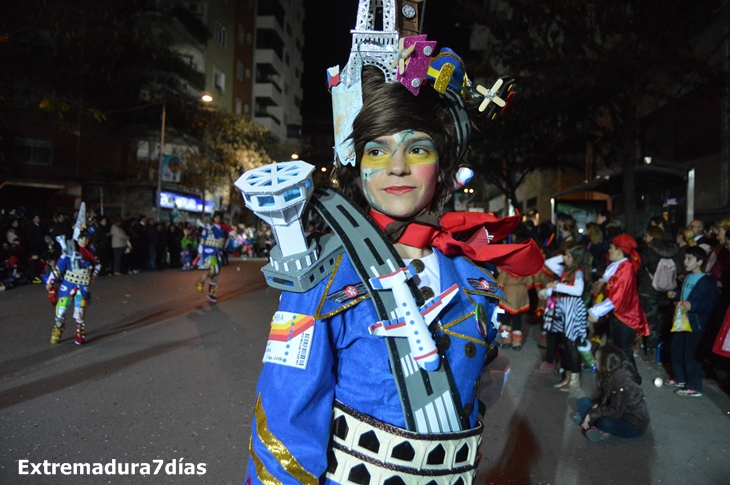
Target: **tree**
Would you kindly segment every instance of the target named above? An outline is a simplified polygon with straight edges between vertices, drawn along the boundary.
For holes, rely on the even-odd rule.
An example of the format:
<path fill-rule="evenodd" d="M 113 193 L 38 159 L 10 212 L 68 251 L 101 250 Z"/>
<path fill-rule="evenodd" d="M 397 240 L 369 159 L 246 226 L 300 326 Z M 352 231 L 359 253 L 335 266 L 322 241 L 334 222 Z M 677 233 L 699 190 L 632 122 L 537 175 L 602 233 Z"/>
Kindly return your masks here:
<path fill-rule="evenodd" d="M 198 190 L 205 196 L 205 192 L 212 187 L 223 185 L 231 186 L 244 171 L 267 164 L 272 161 L 268 154 L 276 142 L 269 130 L 245 118 L 215 110 L 203 110 L 190 106 L 186 113 L 189 133 L 196 142 L 185 155 L 186 163 L 181 182 L 187 187 Z"/>
<path fill-rule="evenodd" d="M 517 78 L 518 96 L 509 116 L 490 126 L 480 126 L 485 136 L 479 148 L 478 167 L 485 176 L 496 183 L 516 204 L 515 190 L 526 174 L 540 168 L 555 168 L 584 163 L 587 143 L 604 164 L 621 167 L 624 173 L 626 227 L 635 227 L 635 193 L 633 170 L 639 158 L 639 120 L 642 108 L 651 103 L 658 107 L 671 102 L 680 95 L 713 77 L 710 68 L 693 54 L 691 40 L 717 16 L 718 1 L 699 0 L 689 5 L 678 0 L 629 0 L 617 3 L 597 0 L 487 1 L 479 3 L 460 0 L 464 16 L 485 27 L 482 32 L 488 46 L 484 56 L 470 64 L 471 77 L 492 79 L 496 76 L 510 74 Z"/>

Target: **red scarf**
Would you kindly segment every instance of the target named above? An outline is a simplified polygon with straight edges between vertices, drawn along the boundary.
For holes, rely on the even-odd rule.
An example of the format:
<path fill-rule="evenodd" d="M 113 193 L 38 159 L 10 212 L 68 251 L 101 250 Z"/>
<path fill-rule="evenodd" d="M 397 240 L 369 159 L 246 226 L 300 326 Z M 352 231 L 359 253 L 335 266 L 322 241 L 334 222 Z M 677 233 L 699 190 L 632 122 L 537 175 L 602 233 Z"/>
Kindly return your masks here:
<path fill-rule="evenodd" d="M 89 261 L 93 263 L 97 263 L 97 259 L 95 256 L 89 249 L 82 247 L 79 246 L 79 251 L 82 256 L 84 260 Z"/>
<path fill-rule="evenodd" d="M 422 213 L 408 220 L 399 221 L 372 209 L 369 214 L 392 241 L 418 248 L 435 247 L 447 257 L 464 256 L 474 261 L 491 263 L 517 276 L 528 276 L 537 273 L 544 264 L 544 257 L 535 243 L 531 239 L 521 244 L 493 244 L 503 239 L 513 232 L 520 220 L 519 214 L 501 219 L 489 213 L 473 212 L 445 212 L 440 218 Z"/>

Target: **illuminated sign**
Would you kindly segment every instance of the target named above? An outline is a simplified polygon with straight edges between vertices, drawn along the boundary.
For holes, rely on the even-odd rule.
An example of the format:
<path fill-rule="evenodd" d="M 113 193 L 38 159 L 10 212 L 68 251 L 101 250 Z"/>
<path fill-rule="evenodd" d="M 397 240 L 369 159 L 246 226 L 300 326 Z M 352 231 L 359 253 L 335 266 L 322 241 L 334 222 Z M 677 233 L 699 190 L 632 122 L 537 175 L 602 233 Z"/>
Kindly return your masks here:
<path fill-rule="evenodd" d="M 162 191 L 160 194 L 160 207 L 168 209 L 175 209 L 199 213 L 202 211 L 202 202 L 200 198 L 193 197 Z M 215 206 L 214 202 L 209 201 L 205 201 L 205 213 L 212 214 L 214 211 Z"/>

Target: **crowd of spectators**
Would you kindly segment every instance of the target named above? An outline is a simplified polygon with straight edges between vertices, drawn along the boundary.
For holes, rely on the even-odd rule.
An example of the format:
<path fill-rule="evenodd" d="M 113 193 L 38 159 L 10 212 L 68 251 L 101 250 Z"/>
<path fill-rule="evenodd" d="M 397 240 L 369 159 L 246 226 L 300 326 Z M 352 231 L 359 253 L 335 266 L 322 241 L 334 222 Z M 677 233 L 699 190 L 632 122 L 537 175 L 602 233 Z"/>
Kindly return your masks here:
<path fill-rule="evenodd" d="M 120 217 L 109 217 L 89 212 L 87 216 L 87 229 L 92 238 L 91 245 L 101 263 L 100 276 L 121 276 L 150 270 L 175 269 L 188 270 L 200 267 L 198 263 L 203 264 L 197 256 L 200 230 L 205 226 L 203 221 L 164 223 L 143 215 L 124 219 Z M 59 211 L 50 219 L 38 214 L 28 214 L 22 209 L 0 209 L 0 227 L 2 231 L 2 246 L 0 250 L 0 291 L 28 284 L 41 284 L 61 254 L 61 246 L 55 241 L 59 235 L 71 239 L 78 212 L 70 214 Z M 259 228 L 238 223 L 235 233 L 230 235 L 226 248 L 226 256 L 259 257 L 267 256 L 275 241 L 271 228 L 264 224 Z"/>
<path fill-rule="evenodd" d="M 730 327 L 728 311 L 730 304 L 730 252 L 725 234 L 730 228 L 730 218 L 706 225 L 702 220 L 691 220 L 686 227 L 673 228 L 662 216 L 652 217 L 645 229 L 634 238 L 636 257 L 623 254 L 635 263 L 635 291 L 648 323 L 650 334 L 643 337 L 639 331 L 633 346 L 624 349 L 628 363 L 640 358 L 651 365 L 666 365 L 672 375 L 683 375 L 682 371 L 672 367 L 704 366 L 706 371 L 714 373 L 728 368 L 729 360 L 712 351 Z M 557 215 L 557 226 L 547 221 L 537 225 L 527 216 L 515 235 L 518 240 L 527 237 L 532 238 L 543 249 L 546 259 L 570 253 L 576 245 L 585 247 L 590 255 L 588 267 L 583 278 L 591 290 L 583 298 L 587 308 L 598 304 L 603 296 L 601 286 L 607 283 L 601 279 L 611 261 L 609 249 L 617 236 L 624 233 L 621 222 L 612 219 L 610 211 L 602 211 L 594 222 L 587 223 L 584 229 L 578 231 L 575 218 L 563 213 Z M 538 297 L 541 288 L 554 286 L 560 279 L 549 270 L 536 276 L 527 289 L 530 294 L 529 314 L 535 323 L 543 323 L 546 301 Z M 607 320 L 590 321 L 588 332 L 594 351 L 609 340 L 617 345 Z M 704 302 L 690 295 L 692 285 L 682 285 L 691 274 L 692 284 L 701 275 L 709 275 L 712 291 L 702 291 Z M 694 309 L 689 311 L 689 320 L 693 328 L 681 333 L 673 327 L 680 313 L 677 306 L 689 308 L 687 301 L 694 301 Z M 684 344 L 680 364 L 672 354 L 679 354 L 677 342 L 688 339 L 691 334 L 692 345 Z M 679 384 L 680 395 L 701 395 L 680 388 L 687 383 L 670 379 L 671 384 Z M 549 360 L 540 365 L 539 373 L 551 373 Z M 547 338 L 542 337 L 540 345 L 553 352 Z M 522 331 L 518 335 L 518 349 L 522 344 Z M 570 346 L 564 346 L 558 352 L 567 353 Z M 671 274 L 671 281 L 660 282 L 660 277 L 667 278 Z M 514 332 L 504 340 L 514 339 Z M 693 261 L 700 266 L 694 270 Z"/>

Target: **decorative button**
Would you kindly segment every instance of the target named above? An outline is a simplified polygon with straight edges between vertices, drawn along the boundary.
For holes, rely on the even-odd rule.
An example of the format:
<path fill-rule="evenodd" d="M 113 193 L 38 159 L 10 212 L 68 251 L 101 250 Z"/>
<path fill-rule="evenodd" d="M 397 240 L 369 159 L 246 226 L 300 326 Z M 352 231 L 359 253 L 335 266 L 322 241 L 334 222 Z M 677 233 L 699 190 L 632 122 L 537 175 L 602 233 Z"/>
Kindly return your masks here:
<path fill-rule="evenodd" d="M 438 338 L 438 345 L 440 350 L 445 351 L 449 349 L 451 344 L 451 340 L 449 335 L 445 334 Z"/>
<path fill-rule="evenodd" d="M 468 358 L 473 358 L 476 354 L 476 345 L 472 342 L 467 342 L 467 343 L 464 348 L 465 353 Z"/>
<path fill-rule="evenodd" d="M 410 5 L 404 5 L 402 8 L 402 13 L 405 18 L 409 20 L 410 20 L 414 19 L 416 15 L 416 11 L 414 7 Z"/>
<path fill-rule="evenodd" d="M 425 268 L 425 264 L 419 259 L 412 259 L 411 264 L 414 268 L 417 274 L 419 274 L 423 272 Z"/>
<path fill-rule="evenodd" d="M 419 289 L 424 300 L 428 300 L 434 297 L 434 292 L 431 288 L 427 286 L 424 286 L 420 288 Z"/>

